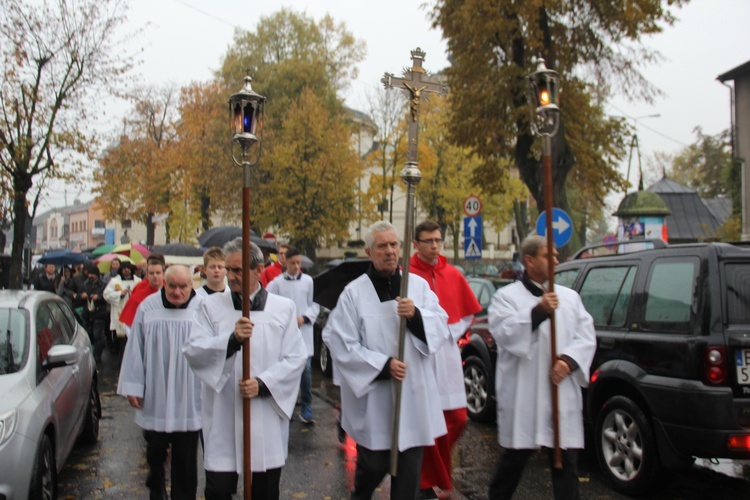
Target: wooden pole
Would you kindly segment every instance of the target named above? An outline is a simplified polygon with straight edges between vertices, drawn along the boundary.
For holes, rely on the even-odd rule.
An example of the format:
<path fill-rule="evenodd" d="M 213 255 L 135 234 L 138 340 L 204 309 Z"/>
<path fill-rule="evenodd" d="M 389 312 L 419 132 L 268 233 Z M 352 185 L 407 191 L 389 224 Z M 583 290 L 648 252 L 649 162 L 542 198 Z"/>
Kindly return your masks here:
<path fill-rule="evenodd" d="M 546 226 L 546 230 L 548 254 L 548 290 L 554 293 L 555 262 L 554 253 L 555 252 L 553 229 L 553 208 L 551 152 L 551 137 L 546 134 L 543 138 L 543 156 Z M 552 395 L 552 411 L 554 442 L 554 460 L 553 464 L 556 469 L 562 469 L 562 457 L 560 443 L 559 414 L 559 393 L 557 384 L 550 382 Z M 555 312 L 550 317 L 550 333 L 551 361 L 550 370 L 554 366 L 558 358 L 556 344 L 556 329 Z"/>
<path fill-rule="evenodd" d="M 250 319 L 250 303 L 249 296 L 251 292 L 249 288 L 250 274 L 250 192 L 250 165 L 246 160 L 243 166 L 242 217 L 242 257 L 243 261 L 242 268 L 242 316 Z M 251 400 L 243 397 L 243 499 L 251 500 L 252 481 L 251 462 Z M 250 377 L 250 339 L 244 339 L 242 350 L 242 378 L 247 381 Z"/>

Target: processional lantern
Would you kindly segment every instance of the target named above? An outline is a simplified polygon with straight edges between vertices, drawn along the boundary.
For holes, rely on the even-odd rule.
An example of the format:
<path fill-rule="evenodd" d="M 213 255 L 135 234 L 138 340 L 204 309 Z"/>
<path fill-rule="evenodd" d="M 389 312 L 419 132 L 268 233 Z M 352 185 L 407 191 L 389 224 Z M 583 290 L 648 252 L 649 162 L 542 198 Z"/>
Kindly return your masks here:
<path fill-rule="evenodd" d="M 528 77 L 529 97 L 532 112 L 531 121 L 532 130 L 535 135 L 551 137 L 555 135 L 559 127 L 559 108 L 557 102 L 559 88 L 558 83 L 558 73 L 546 67 L 544 59 L 538 59 L 537 70 Z"/>
<path fill-rule="evenodd" d="M 252 79 L 248 74 L 244 79 L 244 87 L 229 98 L 230 125 L 233 141 L 239 145 L 242 151 L 242 161 L 238 161 L 232 153 L 232 158 L 236 164 L 242 166 L 247 163 L 251 166 L 255 165 L 260 157 L 264 111 L 265 97 L 255 92 L 251 85 Z M 258 151 L 253 160 L 249 160 L 250 149 L 257 144 Z"/>

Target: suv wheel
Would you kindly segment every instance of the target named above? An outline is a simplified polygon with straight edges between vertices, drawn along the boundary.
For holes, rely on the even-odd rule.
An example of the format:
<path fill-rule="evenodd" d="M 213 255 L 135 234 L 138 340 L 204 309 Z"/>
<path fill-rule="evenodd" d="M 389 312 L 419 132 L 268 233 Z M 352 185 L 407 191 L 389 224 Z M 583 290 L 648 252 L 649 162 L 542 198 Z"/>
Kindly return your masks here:
<path fill-rule="evenodd" d="M 332 361 L 329 352 L 325 343 L 321 341 L 319 348 L 319 359 L 318 357 L 320 368 L 324 375 L 328 376 L 332 376 Z"/>
<path fill-rule="evenodd" d="M 656 444 L 649 422 L 640 407 L 632 400 L 624 396 L 614 396 L 605 403 L 598 416 L 596 424 L 595 439 L 597 458 L 604 475 L 612 482 L 617 490 L 630 495 L 636 495 L 648 489 L 654 480 L 659 468 Z"/>
<path fill-rule="evenodd" d="M 465 359 L 463 369 L 465 389 L 467 400 L 467 409 L 468 415 L 473 421 L 482 422 L 491 422 L 494 416 L 494 409 L 492 403 L 491 387 L 488 371 L 480 358 L 476 356 L 469 356 Z"/>

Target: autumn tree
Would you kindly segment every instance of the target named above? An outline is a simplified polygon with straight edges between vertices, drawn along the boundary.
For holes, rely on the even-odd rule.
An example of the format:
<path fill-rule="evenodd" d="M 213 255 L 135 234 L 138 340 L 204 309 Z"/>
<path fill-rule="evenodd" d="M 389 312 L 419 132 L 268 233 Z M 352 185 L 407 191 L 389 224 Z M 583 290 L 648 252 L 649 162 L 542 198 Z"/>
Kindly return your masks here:
<path fill-rule="evenodd" d="M 623 181 L 616 168 L 624 153 L 624 126 L 617 121 L 607 119 L 602 106 L 615 90 L 631 98 L 651 99 L 656 92 L 640 72 L 644 65 L 658 60 L 659 55 L 643 45 L 643 37 L 660 31 L 675 20 L 662 0 L 637 0 L 633 2 L 601 2 L 597 0 L 536 2 L 520 2 L 509 0 L 478 0 L 471 2 L 456 0 L 438 0 L 432 12 L 433 25 L 442 28 L 453 64 L 445 71 L 452 90 L 451 123 L 452 138 L 460 145 L 472 148 L 483 161 L 476 173 L 477 180 L 489 189 L 502 194 L 506 177 L 501 171 L 510 159 L 541 210 L 544 206 L 540 145 L 535 142 L 529 127 L 529 110 L 526 95 L 526 76 L 535 71 L 534 58 L 543 57 L 548 67 L 557 71 L 561 79 L 561 127 L 553 142 L 553 198 L 555 206 L 567 208 L 565 184 L 572 171 L 589 204 L 602 204 L 606 192 L 622 186 Z M 667 6 L 681 6 L 685 0 L 668 0 Z"/>
<path fill-rule="evenodd" d="M 199 215 L 200 225 L 203 231 L 209 229 L 212 216 L 218 212 L 224 215 L 239 217 L 241 206 L 239 201 L 242 185 L 242 169 L 235 165 L 229 154 L 230 139 L 227 114 L 227 97 L 239 88 L 226 88 L 216 80 L 208 82 L 194 82 L 182 88 L 178 110 L 180 118 L 176 124 L 177 142 L 176 148 L 180 157 L 178 163 L 190 173 L 185 180 L 190 183 L 197 204 L 194 208 Z"/>
<path fill-rule="evenodd" d="M 265 187 L 270 194 L 276 223 L 289 233 L 291 242 L 303 249 L 310 258 L 315 259 L 315 250 L 322 241 L 330 243 L 344 239 L 348 234 L 348 223 L 356 210 L 356 181 L 362 169 L 356 152 L 350 147 L 351 131 L 348 125 L 324 106 L 311 89 L 306 89 L 285 115 L 273 155 L 266 160 L 273 175 Z"/>
<path fill-rule="evenodd" d="M 406 141 L 407 129 L 404 120 L 406 113 L 406 101 L 401 92 L 381 88 L 367 96 L 369 113 L 377 127 L 377 133 L 375 139 L 379 146 L 373 155 L 370 162 L 371 168 L 370 182 L 367 190 L 367 197 L 375 203 L 381 220 L 385 220 L 385 213 L 388 212 L 389 222 L 393 222 L 393 205 L 396 187 L 401 184 L 400 177 L 400 170 L 404 167 L 406 155 Z"/>
<path fill-rule="evenodd" d="M 175 160 L 179 158 L 174 151 L 177 89 L 171 83 L 158 87 L 141 88 L 134 96 L 133 110 L 123 122 L 123 132 L 114 144 L 105 150 L 99 161 L 99 168 L 94 171 L 95 192 L 100 196 L 105 216 L 110 220 L 132 219 L 145 223 L 147 231 L 147 245 L 154 245 L 155 228 L 154 217 L 157 213 L 168 213 L 170 209 L 170 190 L 173 185 L 172 175 L 180 167 Z"/>
<path fill-rule="evenodd" d="M 0 0 L 0 52 L 3 84 L 0 90 L 0 161 L 4 180 L 10 187 L 12 196 L 13 238 L 10 286 L 18 289 L 21 285 L 21 262 L 25 239 L 24 228 L 36 211 L 36 203 L 30 205 L 29 197 L 41 177 L 74 179 L 81 171 L 75 167 L 95 151 L 97 144 L 93 132 L 84 125 L 96 117 L 90 111 L 100 112 L 100 107 L 91 101 L 101 89 L 115 93 L 123 84 L 122 76 L 131 67 L 130 58 L 123 52 L 118 30 L 125 20 L 125 3 L 118 0 L 60 0 L 52 2 L 28 2 L 21 0 Z"/>
<path fill-rule="evenodd" d="M 353 36 L 342 23 L 337 23 L 328 15 L 317 22 L 307 15 L 283 9 L 259 21 L 255 32 L 236 31 L 234 43 L 225 56 L 219 76 L 226 86 L 238 88 L 247 68 L 253 78 L 253 89 L 267 98 L 263 128 L 263 155 L 258 165 L 252 168 L 253 178 L 251 212 L 252 225 L 262 230 L 275 225 L 297 237 L 289 228 L 292 221 L 279 217 L 276 194 L 270 186 L 278 174 L 274 169 L 281 164 L 276 157 L 277 150 L 289 155 L 288 136 L 282 133 L 289 110 L 301 107 L 300 97 L 308 91 L 329 116 L 332 122 L 344 120 L 346 112 L 337 94 L 356 76 L 356 63 L 362 60 L 364 53 L 364 44 Z M 339 214 L 348 222 L 357 212 Z M 285 201 L 300 209 L 299 200 L 290 199 Z M 309 165 L 308 161 L 299 156 L 294 163 Z M 314 140 L 325 138 L 314 132 L 307 139 Z M 309 121 L 310 127 L 321 128 L 319 121 Z M 339 146 L 348 149 L 350 145 L 348 140 Z M 318 147 L 308 142 L 307 151 Z M 287 165 L 293 160 L 285 155 Z M 335 197 L 335 192 L 323 195 Z"/>

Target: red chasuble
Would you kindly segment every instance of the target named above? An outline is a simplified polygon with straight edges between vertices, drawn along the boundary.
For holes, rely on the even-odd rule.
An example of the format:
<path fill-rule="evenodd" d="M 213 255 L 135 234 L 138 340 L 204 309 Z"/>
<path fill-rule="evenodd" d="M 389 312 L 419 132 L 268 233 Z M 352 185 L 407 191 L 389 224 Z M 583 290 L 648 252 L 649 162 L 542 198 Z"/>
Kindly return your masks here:
<path fill-rule="evenodd" d="M 482 309 L 468 283 L 465 277 L 454 267 L 448 264 L 445 256 L 439 255 L 437 263 L 433 266 L 425 262 L 415 253 L 410 260 L 410 272 L 418 275 L 426 280 L 432 290 L 438 297 L 440 306 L 448 313 L 448 325 L 458 322 L 461 318 L 478 313 Z"/>
<path fill-rule="evenodd" d="M 152 288 L 149 283 L 148 279 L 142 279 L 131 291 L 130 297 L 123 308 L 119 318 L 120 321 L 129 327 L 132 326 L 138 306 L 145 298 L 159 290 L 159 288 Z"/>

